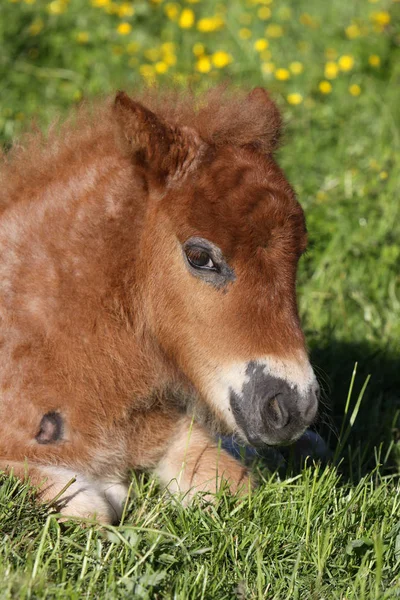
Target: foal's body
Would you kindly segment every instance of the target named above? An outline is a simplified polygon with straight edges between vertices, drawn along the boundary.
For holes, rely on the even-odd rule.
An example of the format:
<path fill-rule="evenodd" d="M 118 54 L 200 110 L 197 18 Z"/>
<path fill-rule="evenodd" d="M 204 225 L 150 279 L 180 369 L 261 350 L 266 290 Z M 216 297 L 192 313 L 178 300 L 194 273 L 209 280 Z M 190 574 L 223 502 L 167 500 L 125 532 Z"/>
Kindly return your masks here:
<path fill-rule="evenodd" d="M 43 500 L 51 500 L 73 476 L 78 479 L 61 498 L 60 507 L 67 515 L 89 516 L 95 513 L 102 522 L 117 519 L 124 501 L 129 469 L 154 470 L 164 484 L 184 493 L 200 489 L 213 492 L 224 477 L 234 490 L 247 485 L 244 468 L 216 445 L 204 424 L 212 420 L 229 432 L 236 431 L 251 440 L 272 428 L 261 443 L 295 439 L 314 416 L 315 380 L 307 361 L 295 306 L 294 278 L 297 260 L 304 244 L 304 223 L 301 210 L 271 155 L 277 126 L 269 125 L 269 150 L 225 132 L 223 144 L 208 134 L 184 122 L 171 124 L 120 94 L 114 108 L 104 106 L 94 118 L 82 114 L 75 126 L 65 124 L 61 139 L 53 133 L 46 145 L 37 137 L 4 160 L 0 202 L 0 466 L 41 485 Z M 291 265 L 285 269 L 282 285 L 269 280 L 274 292 L 268 307 L 262 307 L 262 281 L 252 281 L 244 269 L 246 239 L 259 236 L 259 220 L 270 219 L 276 218 L 267 236 L 278 230 L 275 262 L 285 253 L 286 245 L 279 247 L 279 239 L 286 239 Z M 259 398 L 259 361 L 272 379 L 298 391 L 299 400 L 273 406 L 266 426 L 247 418 L 243 397 Z M 192 264 L 185 243 L 200 236 L 223 249 L 218 270 Z M 261 206 L 259 191 L 266 181 L 273 198 L 269 216 Z M 244 184 L 255 191 L 251 206 L 233 197 Z M 260 112 L 263 101 L 271 120 L 277 116 L 267 97 L 247 101 Z M 295 414 L 298 422 L 291 430 L 285 413 Z M 251 392 L 246 389 L 253 380 L 249 370 L 258 375 Z M 179 398 L 192 397 L 191 410 Z M 251 256 L 256 257 L 260 243 L 256 239 Z M 273 435 L 281 429 L 287 432 L 278 440 Z M 251 215 L 243 227 L 239 215 Z M 240 281 L 244 291 L 233 294 Z M 284 227 L 298 219 L 285 235 Z M 209 214 L 202 224 L 202 211 Z M 225 196 L 232 195 L 231 207 Z"/>

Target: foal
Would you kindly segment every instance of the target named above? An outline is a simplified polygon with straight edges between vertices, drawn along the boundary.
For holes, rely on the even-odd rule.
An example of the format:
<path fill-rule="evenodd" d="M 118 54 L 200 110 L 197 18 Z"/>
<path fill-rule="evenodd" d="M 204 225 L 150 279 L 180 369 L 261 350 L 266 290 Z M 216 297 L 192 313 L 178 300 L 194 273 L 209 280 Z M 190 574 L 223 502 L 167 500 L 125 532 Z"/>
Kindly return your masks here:
<path fill-rule="evenodd" d="M 126 496 L 129 469 L 151 470 L 171 489 L 189 497 L 197 490 L 213 493 L 224 478 L 233 491 L 247 487 L 247 471 L 229 455 L 218 448 L 211 433 L 216 428 L 257 446 L 289 443 L 298 438 L 314 418 L 317 408 L 318 385 L 307 357 L 296 305 L 295 279 L 298 260 L 307 245 L 303 211 L 273 156 L 279 137 L 280 115 L 265 91 L 257 87 L 249 96 L 237 92 L 233 97 L 217 89 L 198 99 L 149 92 L 137 102 L 120 91 L 113 102 L 82 110 L 57 131 L 29 136 L 4 157 L 0 178 L 0 467 L 40 486 L 42 501 L 52 500 L 74 476 L 76 480 L 58 500 L 58 509 L 66 515 L 95 516 L 103 523 L 118 520 Z"/>

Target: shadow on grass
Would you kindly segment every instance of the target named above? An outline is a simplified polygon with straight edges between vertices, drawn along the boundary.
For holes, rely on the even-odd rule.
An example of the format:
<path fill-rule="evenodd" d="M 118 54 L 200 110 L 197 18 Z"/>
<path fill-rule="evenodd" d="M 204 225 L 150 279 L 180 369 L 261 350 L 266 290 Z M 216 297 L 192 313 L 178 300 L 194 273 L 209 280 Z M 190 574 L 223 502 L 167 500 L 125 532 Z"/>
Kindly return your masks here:
<path fill-rule="evenodd" d="M 343 470 L 349 477 L 357 479 L 374 468 L 379 461 L 383 466 L 383 471 L 388 474 L 398 472 L 400 465 L 400 350 L 397 355 L 365 343 L 349 343 L 331 340 L 324 346 L 314 347 L 311 352 L 311 360 L 323 389 L 323 396 L 319 420 L 316 424 L 316 429 L 333 452 L 341 445 L 340 456 Z M 350 423 L 351 415 L 368 376 L 370 376 L 355 419 L 349 430 L 347 439 L 343 442 L 343 435 Z M 354 369 L 357 364 L 353 387 L 347 412 L 346 407 Z M 342 431 L 342 443 L 338 440 Z"/>

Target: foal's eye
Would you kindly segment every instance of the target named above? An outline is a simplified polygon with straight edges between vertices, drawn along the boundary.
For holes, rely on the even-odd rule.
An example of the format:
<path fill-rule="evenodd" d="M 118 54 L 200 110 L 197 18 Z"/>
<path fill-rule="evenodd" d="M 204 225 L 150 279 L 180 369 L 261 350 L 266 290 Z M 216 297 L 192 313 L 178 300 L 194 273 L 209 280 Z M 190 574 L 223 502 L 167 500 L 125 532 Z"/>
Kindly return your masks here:
<path fill-rule="evenodd" d="M 216 270 L 216 267 L 208 252 L 206 250 L 199 248 L 186 248 L 185 252 L 189 263 L 195 268 L 200 269 L 205 269 Z"/>

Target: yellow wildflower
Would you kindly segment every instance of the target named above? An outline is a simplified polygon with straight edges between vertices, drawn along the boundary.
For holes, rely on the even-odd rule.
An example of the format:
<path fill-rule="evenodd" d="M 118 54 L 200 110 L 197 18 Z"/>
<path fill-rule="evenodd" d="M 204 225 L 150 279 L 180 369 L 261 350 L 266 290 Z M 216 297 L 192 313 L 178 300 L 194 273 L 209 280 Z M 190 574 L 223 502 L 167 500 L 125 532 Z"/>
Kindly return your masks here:
<path fill-rule="evenodd" d="M 353 84 L 349 87 L 349 91 L 351 95 L 355 97 L 360 95 L 361 91 L 361 87 L 357 84 Z"/>
<path fill-rule="evenodd" d="M 163 61 L 159 61 L 155 63 L 154 67 L 156 72 L 160 74 L 162 74 L 166 73 L 168 69 L 168 65 Z"/>
<path fill-rule="evenodd" d="M 254 42 L 254 47 L 257 52 L 261 52 L 269 47 L 269 43 L 266 39 L 262 38 L 259 39 Z"/>
<path fill-rule="evenodd" d="M 173 53 L 174 53 L 176 48 L 176 44 L 173 42 L 166 42 L 162 44 L 161 45 L 161 51 L 166 54 Z"/>
<path fill-rule="evenodd" d="M 110 2 L 110 0 L 91 0 L 91 2 L 92 6 L 101 8 L 107 6 Z"/>
<path fill-rule="evenodd" d="M 303 13 L 300 17 L 299 19 L 301 24 L 312 29 L 317 29 L 319 26 L 319 22 L 313 17 L 309 14 L 307 13 Z"/>
<path fill-rule="evenodd" d="M 85 31 L 81 31 L 83 32 L 78 32 L 76 36 L 78 43 L 85 44 L 89 41 L 89 33 Z"/>
<path fill-rule="evenodd" d="M 212 56 L 212 62 L 215 67 L 219 68 L 223 68 L 230 64 L 233 60 L 232 56 L 228 53 L 224 51 L 216 51 Z"/>
<path fill-rule="evenodd" d="M 191 4 L 195 4 L 201 1 L 199 0 L 186 0 L 187 3 Z"/>
<path fill-rule="evenodd" d="M 332 61 L 328 61 L 325 66 L 324 73 L 326 79 L 334 79 L 337 77 L 339 70 L 338 64 Z"/>
<path fill-rule="evenodd" d="M 275 69 L 275 64 L 272 62 L 265 62 L 261 64 L 261 69 L 263 73 L 264 74 L 269 75 L 273 73 Z"/>
<path fill-rule="evenodd" d="M 295 62 L 290 63 L 289 68 L 293 75 L 299 75 L 303 72 L 304 68 L 303 64 L 302 63 L 298 61 L 293 61 Z"/>
<path fill-rule="evenodd" d="M 266 32 L 267 37 L 274 38 L 278 38 L 283 36 L 283 29 L 281 25 L 275 24 L 271 24 L 266 27 L 265 34 Z"/>
<path fill-rule="evenodd" d="M 154 62 L 158 60 L 160 56 L 160 52 L 158 48 L 150 48 L 146 50 L 145 50 L 143 54 L 144 54 L 145 58 L 153 62 Z"/>
<path fill-rule="evenodd" d="M 177 59 L 176 55 L 172 53 L 169 53 L 164 55 L 163 60 L 168 66 L 173 66 L 176 64 L 177 60 Z"/>
<path fill-rule="evenodd" d="M 127 35 L 131 32 L 132 28 L 132 26 L 127 22 L 123 22 L 118 25 L 117 30 L 120 35 Z"/>
<path fill-rule="evenodd" d="M 34 20 L 31 24 L 28 29 L 30 35 L 35 36 L 39 34 L 42 30 L 44 26 L 44 23 L 42 19 L 39 18 Z"/>
<path fill-rule="evenodd" d="M 200 19 L 197 24 L 197 29 L 202 32 L 212 32 L 217 31 L 224 27 L 224 21 L 221 16 L 217 15 L 214 16 Z"/>
<path fill-rule="evenodd" d="M 252 34 L 251 30 L 247 28 L 241 28 L 239 31 L 239 37 L 244 40 L 251 38 Z"/>
<path fill-rule="evenodd" d="M 179 12 L 179 5 L 175 2 L 170 2 L 165 5 L 164 11 L 166 15 L 169 19 L 173 21 L 177 20 Z"/>
<path fill-rule="evenodd" d="M 62 2 L 58 0 L 54 0 L 48 4 L 47 7 L 47 11 L 51 14 L 56 15 L 61 14 L 66 11 L 66 5 Z"/>
<path fill-rule="evenodd" d="M 139 50 L 140 46 L 140 45 L 138 42 L 134 41 L 133 42 L 129 42 L 126 47 L 126 49 L 129 54 L 133 54 L 137 52 Z"/>
<path fill-rule="evenodd" d="M 302 103 L 303 101 L 303 96 L 299 93 L 291 93 L 287 95 L 287 102 L 292 105 L 298 105 Z"/>
<path fill-rule="evenodd" d="M 391 18 L 390 14 L 386 11 L 378 11 L 380 12 L 375 12 L 370 15 L 370 20 L 375 24 L 379 26 L 383 27 L 389 24 L 391 20 Z"/>
<path fill-rule="evenodd" d="M 288 69 L 282 68 L 278 68 L 275 72 L 275 78 L 281 81 L 285 81 L 289 79 L 290 77 L 290 73 Z"/>
<path fill-rule="evenodd" d="M 368 61 L 371 66 L 376 68 L 380 66 L 381 62 L 380 57 L 377 55 L 370 55 Z"/>
<path fill-rule="evenodd" d="M 207 73 L 211 70 L 212 66 L 211 61 L 209 57 L 203 56 L 197 61 L 196 66 L 196 70 L 200 72 L 201 73 Z"/>
<path fill-rule="evenodd" d="M 347 72 L 351 70 L 353 68 L 354 64 L 354 58 L 350 55 L 344 55 L 339 58 L 338 63 L 339 67 L 343 72 Z"/>
<path fill-rule="evenodd" d="M 348 39 L 354 39 L 360 36 L 361 35 L 361 31 L 359 26 L 358 25 L 353 23 L 354 24 L 349 25 L 345 30 L 346 35 Z"/>
<path fill-rule="evenodd" d="M 260 53 L 260 58 L 264 61 L 268 61 L 272 58 L 272 54 L 269 50 L 265 50 Z"/>
<path fill-rule="evenodd" d="M 201 43 L 195 43 L 192 49 L 193 54 L 198 57 L 203 55 L 205 52 L 205 48 L 203 44 Z"/>
<path fill-rule="evenodd" d="M 24 0 L 25 3 L 29 5 L 29 4 L 33 4 L 37 1 L 35 0 Z"/>
<path fill-rule="evenodd" d="M 271 9 L 268 7 L 264 6 L 264 7 L 259 8 L 257 12 L 257 15 L 260 20 L 268 20 L 271 16 Z"/>
<path fill-rule="evenodd" d="M 327 94 L 331 93 L 332 90 L 332 86 L 330 82 L 325 80 L 324 80 L 319 83 L 319 89 L 322 94 Z"/>
<path fill-rule="evenodd" d="M 118 16 L 122 18 L 125 17 L 130 17 L 134 15 L 135 11 L 134 7 L 128 2 L 123 2 L 118 8 Z"/>
<path fill-rule="evenodd" d="M 155 80 L 155 71 L 153 66 L 148 64 L 144 64 L 139 67 L 139 71 L 143 78 L 149 82 L 149 83 Z"/>
<path fill-rule="evenodd" d="M 387 179 L 388 177 L 388 173 L 385 171 L 381 171 L 379 175 L 380 179 L 383 180 Z"/>
<path fill-rule="evenodd" d="M 118 4 L 114 2 L 108 2 L 104 9 L 107 14 L 116 15 L 118 14 Z"/>
<path fill-rule="evenodd" d="M 192 27 L 194 23 L 195 19 L 195 17 L 194 13 L 192 9 L 183 9 L 180 16 L 179 21 L 179 26 L 183 29 L 188 29 Z"/>

